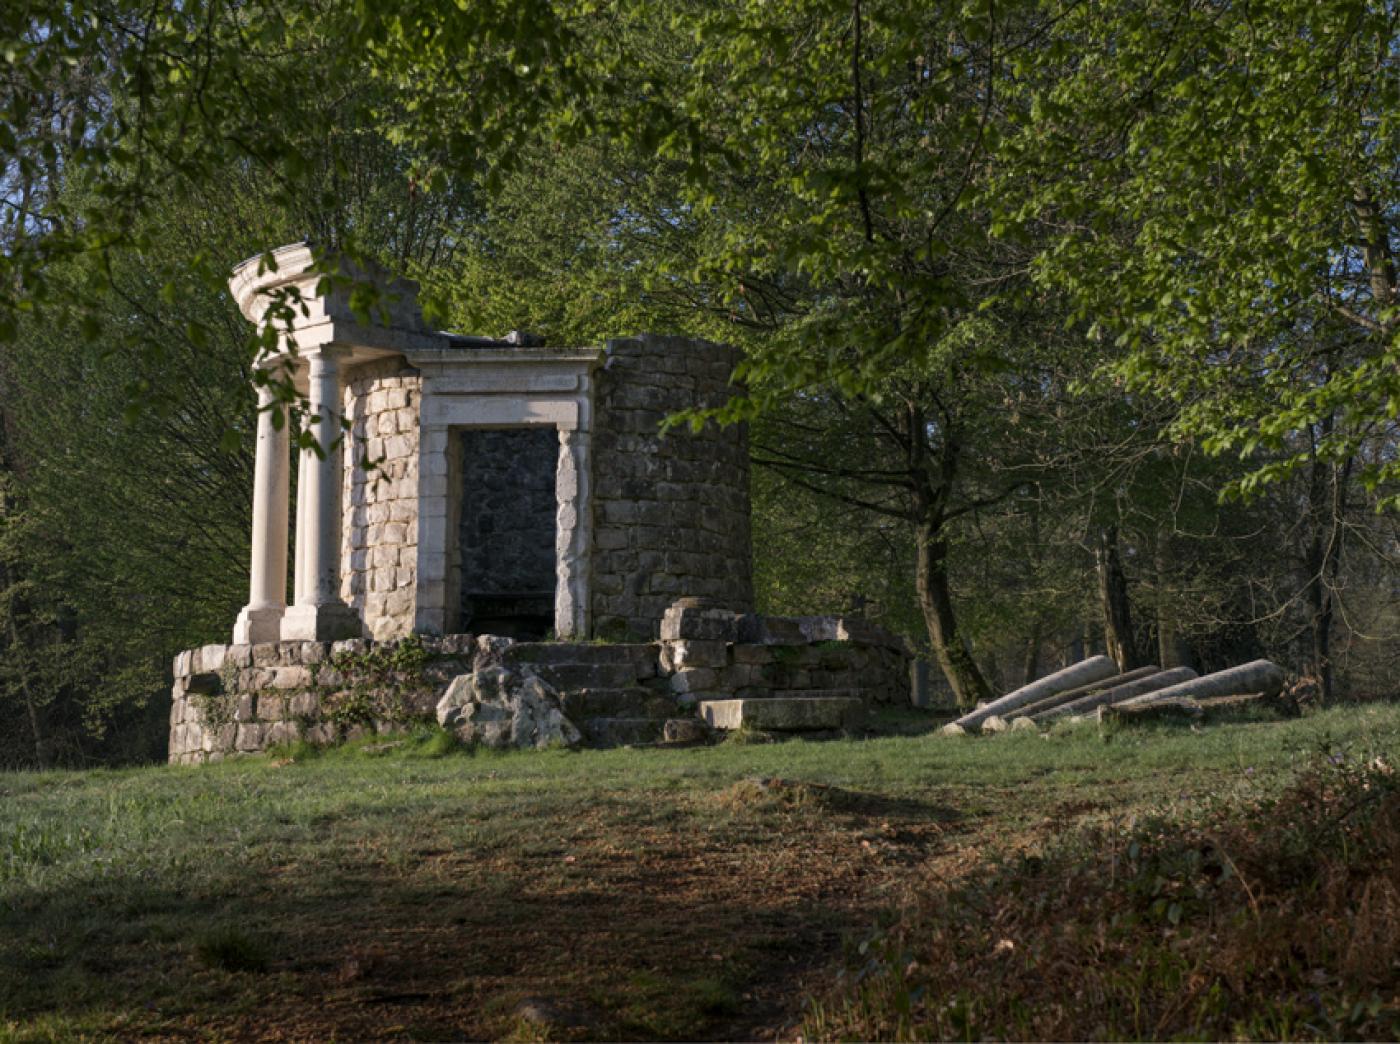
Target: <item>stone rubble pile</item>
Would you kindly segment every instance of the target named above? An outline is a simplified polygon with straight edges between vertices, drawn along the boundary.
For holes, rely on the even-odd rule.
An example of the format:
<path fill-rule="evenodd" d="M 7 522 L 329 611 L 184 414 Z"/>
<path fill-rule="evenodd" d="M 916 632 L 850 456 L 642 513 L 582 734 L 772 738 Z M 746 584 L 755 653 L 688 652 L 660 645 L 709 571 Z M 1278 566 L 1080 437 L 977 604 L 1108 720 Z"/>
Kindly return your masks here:
<path fill-rule="evenodd" d="M 436 718 L 440 725 L 455 732 L 464 742 L 492 749 L 521 748 L 574 748 L 581 744 L 582 736 L 578 729 L 564 714 L 557 692 L 528 667 L 487 666 L 455 679 L 436 707 Z"/>
<path fill-rule="evenodd" d="M 943 727 L 944 734 L 958 735 L 974 732 L 992 733 L 1015 729 L 1033 729 L 1060 719 L 1081 720 L 1091 715 L 1133 716 L 1169 709 L 1198 715 L 1212 706 L 1234 705 L 1250 698 L 1273 698 L 1282 691 L 1285 672 L 1269 660 L 1259 660 L 1203 676 L 1184 666 L 1165 670 L 1153 665 L 1122 673 L 1108 656 L 1096 656 L 1067 667 L 987 703 Z"/>

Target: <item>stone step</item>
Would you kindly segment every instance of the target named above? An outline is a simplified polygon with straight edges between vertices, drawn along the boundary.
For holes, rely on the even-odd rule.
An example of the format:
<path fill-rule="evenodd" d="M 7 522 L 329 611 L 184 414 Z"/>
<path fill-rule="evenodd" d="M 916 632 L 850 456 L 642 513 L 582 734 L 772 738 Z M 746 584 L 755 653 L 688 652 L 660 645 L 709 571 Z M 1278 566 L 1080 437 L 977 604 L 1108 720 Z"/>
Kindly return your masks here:
<path fill-rule="evenodd" d="M 561 691 L 560 698 L 565 715 L 572 720 L 595 717 L 639 718 L 663 720 L 681 713 L 674 698 L 640 686 L 631 687 L 566 690 Z"/>
<path fill-rule="evenodd" d="M 508 647 L 503 654 L 504 663 L 528 663 L 535 666 L 572 664 L 627 665 L 649 670 L 651 675 L 656 673 L 659 656 L 659 646 L 651 643 L 622 643 L 612 644 L 569 642 L 521 642 Z"/>
<path fill-rule="evenodd" d="M 757 689 L 744 691 L 741 695 L 746 699 L 861 699 L 861 690 L 853 688 L 841 688 L 813 689 L 773 689 L 769 690 Z"/>
<path fill-rule="evenodd" d="M 660 719 L 625 717 L 592 717 L 575 722 L 591 747 L 613 747 L 637 744 L 660 742 L 663 737 L 665 720 Z"/>
<path fill-rule="evenodd" d="M 745 727 L 766 731 L 816 731 L 854 728 L 860 724 L 864 715 L 864 702 L 858 698 L 837 696 L 799 697 L 778 696 L 762 698 L 709 700 L 701 701 L 697 706 L 698 715 L 715 729 L 733 730 Z"/>
<path fill-rule="evenodd" d="M 625 663 L 598 663 L 563 662 L 559 663 L 533 663 L 529 664 L 545 681 L 561 693 L 585 690 L 624 689 L 637 687 L 642 678 L 635 666 Z"/>

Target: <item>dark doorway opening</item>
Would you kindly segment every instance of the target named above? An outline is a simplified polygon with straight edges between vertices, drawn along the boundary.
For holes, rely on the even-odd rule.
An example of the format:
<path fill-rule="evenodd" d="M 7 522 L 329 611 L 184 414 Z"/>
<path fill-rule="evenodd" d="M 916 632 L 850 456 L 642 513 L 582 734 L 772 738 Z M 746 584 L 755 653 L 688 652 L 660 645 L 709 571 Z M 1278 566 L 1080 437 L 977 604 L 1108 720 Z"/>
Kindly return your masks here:
<path fill-rule="evenodd" d="M 460 432 L 461 490 L 458 536 L 460 579 L 460 631 L 530 640 L 542 639 L 553 631 L 556 576 L 556 474 L 559 445 L 557 433 L 552 427 L 502 430 L 467 429 Z"/>

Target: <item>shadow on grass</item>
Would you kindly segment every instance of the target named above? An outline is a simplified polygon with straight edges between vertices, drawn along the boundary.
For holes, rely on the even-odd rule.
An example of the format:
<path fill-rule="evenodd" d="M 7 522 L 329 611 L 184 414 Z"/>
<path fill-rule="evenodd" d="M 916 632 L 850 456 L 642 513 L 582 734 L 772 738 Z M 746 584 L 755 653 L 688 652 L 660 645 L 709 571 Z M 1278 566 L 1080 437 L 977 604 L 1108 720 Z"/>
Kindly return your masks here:
<path fill-rule="evenodd" d="M 124 871 L 119 865 L 92 865 L 86 878 L 57 887 L 9 888 L 0 911 L 0 1023 L 21 1036 L 197 1032 L 234 1036 L 493 1038 L 517 1035 L 562 1038 L 694 1038 L 796 1016 L 799 976 L 839 955 L 842 935 L 870 924 L 859 892 L 877 876 L 851 833 L 821 806 L 745 810 L 702 823 L 690 817 L 628 831 L 625 808 L 578 840 L 543 818 L 537 840 L 481 848 L 394 835 L 324 833 L 313 845 L 224 851 L 183 872 Z M 820 787 L 829 809 L 851 816 L 951 816 L 923 804 Z"/>

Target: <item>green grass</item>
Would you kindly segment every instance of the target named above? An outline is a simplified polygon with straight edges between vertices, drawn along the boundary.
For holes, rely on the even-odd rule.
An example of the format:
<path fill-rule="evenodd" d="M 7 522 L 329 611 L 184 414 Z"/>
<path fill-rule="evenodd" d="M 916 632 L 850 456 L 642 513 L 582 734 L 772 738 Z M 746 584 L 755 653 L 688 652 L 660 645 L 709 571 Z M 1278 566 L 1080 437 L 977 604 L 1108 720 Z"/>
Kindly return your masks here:
<path fill-rule="evenodd" d="M 435 731 L 323 752 L 305 748 L 199 768 L 164 767 L 0 776 L 0 1035 L 21 1039 L 154 1032 L 233 1036 L 276 1030 L 294 1036 L 500 1036 L 521 1032 L 513 1007 L 523 997 L 547 995 L 586 1013 L 548 1035 L 586 1037 L 746 1036 L 800 1018 L 803 990 L 838 962 L 843 939 L 856 938 L 937 866 L 1038 844 L 1075 824 L 1116 822 L 1149 809 L 1178 814 L 1282 785 L 1320 750 L 1400 750 L 1400 707 L 1375 705 L 1291 720 L 1126 729 L 1102 739 L 1093 728 L 973 739 L 930 736 L 590 752 L 470 753 Z M 745 780 L 791 780 L 804 800 L 774 799 Z"/>

